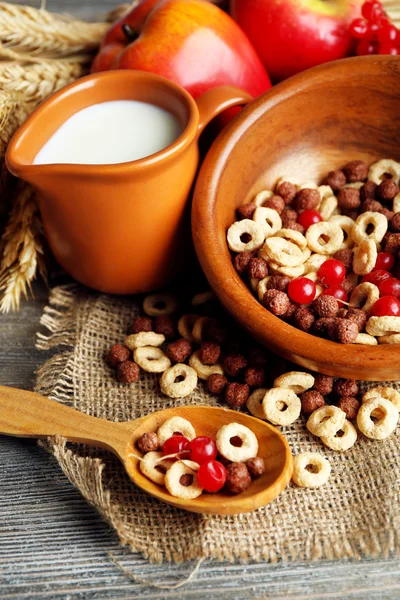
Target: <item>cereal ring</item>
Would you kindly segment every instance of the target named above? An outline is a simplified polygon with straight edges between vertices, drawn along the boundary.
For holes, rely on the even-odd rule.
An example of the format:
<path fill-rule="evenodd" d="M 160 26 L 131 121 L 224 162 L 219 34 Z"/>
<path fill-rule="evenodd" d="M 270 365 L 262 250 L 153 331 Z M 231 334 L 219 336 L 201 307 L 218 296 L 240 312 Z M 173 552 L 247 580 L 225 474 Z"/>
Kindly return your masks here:
<path fill-rule="evenodd" d="M 250 286 L 253 292 L 256 293 L 257 293 L 258 287 L 259 282 L 260 284 L 260 280 L 256 278 L 250 278 L 249 280 Z"/>
<path fill-rule="evenodd" d="M 391 175 L 395 183 L 399 183 L 400 173 L 400 164 L 394 160 L 388 159 L 382 159 L 371 165 L 368 175 L 368 179 L 379 185 L 385 177 L 388 172 Z"/>
<path fill-rule="evenodd" d="M 400 333 L 400 317 L 394 316 L 381 316 L 383 317 L 371 316 L 367 322 L 366 326 L 366 330 L 370 335 L 377 336 L 385 336 L 390 335 L 393 333 Z"/>
<path fill-rule="evenodd" d="M 374 211 L 366 211 L 357 217 L 352 230 L 352 238 L 355 243 L 359 245 L 365 240 L 371 240 L 377 243 L 381 242 L 388 228 L 388 221 L 385 215 Z M 367 229 L 372 225 L 373 229 L 372 233 L 367 233 Z"/>
<path fill-rule="evenodd" d="M 304 263 L 310 258 L 312 253 L 310 247 L 309 249 L 308 246 L 302 250 L 303 257 L 303 261 Z"/>
<path fill-rule="evenodd" d="M 289 277 L 294 278 L 301 276 L 304 272 L 304 264 L 300 264 L 299 266 L 295 267 L 284 267 L 273 261 L 269 263 L 269 267 L 271 267 L 271 273 L 276 274 L 284 275 Z"/>
<path fill-rule="evenodd" d="M 362 181 L 358 181 L 360 182 L 349 183 L 343 186 L 344 188 L 348 188 L 361 189 L 362 186 L 363 188 L 364 182 Z"/>
<path fill-rule="evenodd" d="M 151 317 L 167 315 L 173 314 L 178 309 L 178 304 L 174 296 L 168 293 L 156 293 L 147 296 L 143 302 L 143 310 L 147 315 Z"/>
<path fill-rule="evenodd" d="M 267 277 L 261 280 L 257 280 L 257 293 L 259 302 L 263 302 L 264 295 L 267 290 L 268 282 L 270 280 L 271 276 L 267 276 Z"/>
<path fill-rule="evenodd" d="M 315 380 L 311 374 L 304 372 L 291 371 L 283 374 L 274 380 L 273 386 L 276 387 L 290 388 L 295 394 L 300 394 L 313 387 Z"/>
<path fill-rule="evenodd" d="M 200 379 L 205 380 L 212 374 L 218 374 L 223 375 L 224 373 L 222 368 L 220 364 L 215 364 L 210 366 L 208 365 L 204 365 L 201 361 L 199 356 L 201 351 L 197 350 L 197 351 L 193 353 L 189 359 L 189 364 L 195 371 Z"/>
<path fill-rule="evenodd" d="M 331 468 L 329 461 L 319 453 L 309 452 L 305 452 L 294 457 L 294 466 L 292 478 L 295 483 L 300 487 L 315 488 L 324 485 L 329 479 Z M 314 467 L 315 471 L 313 472 L 307 469 L 308 465 Z"/>
<path fill-rule="evenodd" d="M 247 219 L 243 219 L 232 224 L 229 228 L 227 234 L 227 240 L 230 250 L 237 252 L 252 251 L 257 249 L 264 243 L 265 236 L 263 227 L 258 223 L 253 220 Z M 251 239 L 244 243 L 241 238 L 246 233 Z"/>
<path fill-rule="evenodd" d="M 399 212 L 400 212 L 400 193 L 398 193 L 393 200 L 393 205 L 392 209 L 395 214 Z"/>
<path fill-rule="evenodd" d="M 295 244 L 279 237 L 271 237 L 266 239 L 262 249 L 262 252 L 266 254 L 269 260 L 271 260 L 284 267 L 297 267 L 303 263 L 303 254 L 299 247 Z"/>
<path fill-rule="evenodd" d="M 163 454 L 162 452 L 152 451 L 147 453 L 143 456 L 143 460 L 139 461 L 139 468 L 141 472 L 153 482 L 160 485 L 164 485 L 165 479 L 165 472 L 174 464 L 172 459 L 166 459 L 162 460 Z"/>
<path fill-rule="evenodd" d="M 278 230 L 275 235 L 295 244 L 303 251 L 307 248 L 307 241 L 305 237 L 300 232 L 289 229 L 283 228 Z"/>
<path fill-rule="evenodd" d="M 217 447 L 220 454 L 227 459 L 233 462 L 244 462 L 251 458 L 257 457 L 258 449 L 258 440 L 254 433 L 248 428 L 241 424 L 232 422 L 221 427 L 217 432 L 216 441 Z M 232 439 L 239 437 L 242 443 L 240 447 L 232 444 Z"/>
<path fill-rule="evenodd" d="M 305 189 L 318 189 L 319 186 L 318 185 L 315 181 L 307 181 L 298 185 L 300 190 Z"/>
<path fill-rule="evenodd" d="M 352 447 L 355 443 L 357 439 L 357 430 L 349 420 L 345 420 L 343 425 L 339 431 L 343 431 L 343 435 L 339 438 L 336 434 L 328 436 L 321 436 L 321 440 L 324 444 L 326 446 L 333 450 L 340 451 L 345 451 Z"/>
<path fill-rule="evenodd" d="M 370 335 L 366 333 L 358 333 L 357 337 L 353 343 L 357 344 L 368 345 L 377 345 L 378 343 L 377 339 L 373 336 Z"/>
<path fill-rule="evenodd" d="M 327 221 L 323 221 L 312 225 L 307 229 L 306 236 L 308 244 L 312 251 L 321 254 L 329 255 L 334 253 L 341 248 L 344 238 L 343 230 L 336 224 Z M 323 236 L 327 236 L 329 241 L 325 242 Z"/>
<path fill-rule="evenodd" d="M 276 210 L 266 207 L 260 207 L 255 210 L 253 216 L 253 220 L 262 228 L 264 239 L 272 235 L 282 227 L 282 221 L 280 216 Z"/>
<path fill-rule="evenodd" d="M 134 361 L 145 371 L 151 373 L 162 373 L 168 369 L 171 365 L 171 361 L 161 349 L 151 346 L 146 347 L 139 347 L 134 350 Z"/>
<path fill-rule="evenodd" d="M 342 244 L 340 249 L 351 248 L 354 244 L 352 237 L 352 230 L 354 225 L 354 221 L 350 217 L 343 215 L 334 215 L 328 220 L 338 225 L 342 229 L 344 236 L 344 240 Z"/>
<path fill-rule="evenodd" d="M 317 188 L 320 194 L 321 198 L 321 200 L 334 196 L 334 193 L 332 189 L 329 185 L 321 185 Z"/>
<path fill-rule="evenodd" d="M 304 277 L 314 282 L 317 282 L 319 279 L 318 273 L 316 271 L 312 271 L 310 272 L 305 274 Z"/>
<path fill-rule="evenodd" d="M 134 334 L 127 336 L 124 343 L 129 349 L 134 350 L 137 348 L 142 347 L 148 346 L 157 347 L 165 342 L 165 336 L 151 331 L 149 332 L 142 332 Z"/>
<path fill-rule="evenodd" d="M 190 500 L 194 499 L 201 495 L 204 489 L 198 484 L 196 471 L 198 470 L 199 466 L 196 462 L 188 460 L 182 460 L 174 463 L 168 470 L 165 476 L 165 486 L 171 495 L 175 497 Z M 186 475 L 191 476 L 193 481 L 188 485 L 183 485 L 181 482 L 181 478 Z"/>
<path fill-rule="evenodd" d="M 376 397 L 380 397 L 391 402 L 399 411 L 400 409 L 400 393 L 392 387 L 386 386 L 376 386 L 365 393 L 362 398 L 362 403 Z"/>
<path fill-rule="evenodd" d="M 280 387 L 279 387 L 268 390 L 264 396 L 262 404 L 265 419 L 276 425 L 286 426 L 290 425 L 296 421 L 300 415 L 301 411 L 301 400 L 292 389 Z"/>
<path fill-rule="evenodd" d="M 275 186 L 276 193 L 281 183 L 286 183 L 284 182 L 290 183 L 295 186 L 298 190 L 300 189 L 300 185 L 299 182 L 290 177 L 285 177 L 283 176 L 279 178 L 276 183 Z"/>
<path fill-rule="evenodd" d="M 321 201 L 319 208 L 319 212 L 321 216 L 324 221 L 328 221 L 335 213 L 338 207 L 338 202 L 337 198 L 333 195 L 326 197 Z"/>
<path fill-rule="evenodd" d="M 393 334 L 380 336 L 379 339 L 379 344 L 399 344 L 400 342 L 400 335 L 399 333 L 395 333 Z"/>
<path fill-rule="evenodd" d="M 362 403 L 357 415 L 357 424 L 359 429 L 366 437 L 379 440 L 386 439 L 396 428 L 399 416 L 399 412 L 395 406 L 390 401 L 380 397 L 375 397 L 363 403 Z M 373 411 L 379 411 L 379 419 L 376 423 L 371 418 Z"/>
<path fill-rule="evenodd" d="M 194 341 L 200 345 L 203 340 L 203 334 L 204 328 L 209 320 L 209 318 L 205 316 L 198 318 L 195 323 L 192 330 L 192 336 Z"/>
<path fill-rule="evenodd" d="M 362 241 L 359 246 L 354 249 L 353 260 L 353 271 L 358 275 L 365 275 L 371 272 L 374 267 L 376 263 L 378 253 L 376 243 L 372 240 L 365 239 L 367 240 Z"/>
<path fill-rule="evenodd" d="M 314 435 L 319 436 L 317 437 L 323 436 L 327 437 L 335 435 L 342 427 L 346 418 L 346 414 L 336 406 L 330 405 L 326 405 L 319 408 L 312 413 L 309 418 L 306 425 L 307 429 Z"/>
<path fill-rule="evenodd" d="M 189 314 L 185 314 L 179 319 L 178 324 L 178 330 L 181 336 L 189 341 L 194 341 L 193 332 L 193 328 L 195 324 L 200 317 L 197 315 Z"/>
<path fill-rule="evenodd" d="M 249 397 L 247 401 L 246 406 L 249 411 L 253 416 L 264 420 L 265 416 L 262 404 L 263 399 L 265 395 L 268 390 L 263 388 L 259 388 L 254 391 Z"/>
<path fill-rule="evenodd" d="M 253 202 L 257 207 L 261 207 L 267 199 L 271 198 L 274 194 L 272 191 L 265 190 L 261 190 L 255 197 L 253 201 Z"/>
<path fill-rule="evenodd" d="M 368 313 L 370 312 L 374 304 L 379 298 L 380 294 L 377 286 L 369 282 L 365 282 L 360 284 L 355 287 L 351 294 L 349 303 L 350 307 L 360 308 Z"/>
<path fill-rule="evenodd" d="M 305 273 L 317 272 L 322 264 L 327 260 L 328 260 L 328 257 L 324 255 L 320 254 L 312 254 L 308 260 L 304 263 Z"/>
<path fill-rule="evenodd" d="M 193 306 L 197 306 L 205 304 L 210 301 L 212 301 L 216 299 L 216 295 L 213 291 L 209 290 L 210 291 L 203 292 L 195 295 L 192 299 L 191 303 Z"/>
<path fill-rule="evenodd" d="M 178 363 L 166 370 L 161 377 L 160 382 L 161 391 L 166 395 L 172 398 L 181 398 L 190 395 L 194 390 L 196 388 L 198 379 L 196 371 L 192 368 L 182 363 Z M 179 377 L 184 377 L 183 381 L 174 381 Z"/>
<path fill-rule="evenodd" d="M 165 441 L 174 435 L 180 434 L 186 438 L 190 441 L 196 437 L 196 433 L 191 423 L 187 420 L 179 416 L 175 416 L 168 419 L 158 428 L 157 433 L 161 447 Z"/>

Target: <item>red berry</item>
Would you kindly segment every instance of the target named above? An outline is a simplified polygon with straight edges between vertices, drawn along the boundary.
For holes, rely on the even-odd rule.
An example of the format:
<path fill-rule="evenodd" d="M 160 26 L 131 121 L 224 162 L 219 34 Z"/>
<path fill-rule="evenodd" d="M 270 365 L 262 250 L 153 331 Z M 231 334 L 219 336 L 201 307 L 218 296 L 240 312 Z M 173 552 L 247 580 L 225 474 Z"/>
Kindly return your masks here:
<path fill-rule="evenodd" d="M 398 55 L 399 53 L 399 49 L 395 46 L 393 42 L 389 42 L 387 43 L 383 43 L 379 48 L 379 54 L 382 55 Z"/>
<path fill-rule="evenodd" d="M 320 222 L 323 220 L 319 212 L 315 210 L 311 209 L 307 209 L 302 212 L 298 218 L 298 223 L 303 226 L 306 230 L 313 224 Z"/>
<path fill-rule="evenodd" d="M 380 296 L 393 296 L 400 299 L 400 281 L 395 278 L 388 278 L 383 280 L 379 286 Z"/>
<path fill-rule="evenodd" d="M 384 43 L 389 42 L 387 43 L 395 42 L 397 35 L 398 30 L 388 19 L 384 18 L 385 19 L 381 19 L 380 28 L 377 33 L 377 38 L 379 42 Z"/>
<path fill-rule="evenodd" d="M 356 52 L 358 56 L 368 55 L 372 55 L 377 53 L 378 51 L 378 44 L 367 39 L 364 39 L 359 41 L 357 45 Z"/>
<path fill-rule="evenodd" d="M 363 17 L 369 21 L 376 21 L 383 13 L 383 8 L 381 3 L 375 1 L 367 0 L 362 6 L 361 12 Z"/>
<path fill-rule="evenodd" d="M 362 18 L 357 18 L 352 21 L 350 25 L 350 33 L 353 37 L 357 39 L 360 39 L 365 38 L 364 37 L 367 32 L 368 28 L 368 24 L 366 20 Z"/>
<path fill-rule="evenodd" d="M 374 268 L 372 272 L 379 270 L 390 271 L 393 269 L 395 261 L 393 254 L 385 252 L 380 252 L 379 254 L 378 252 L 376 263 Z"/>
<path fill-rule="evenodd" d="M 197 472 L 197 480 L 200 486 L 205 490 L 212 493 L 220 491 L 225 484 L 227 475 L 225 466 L 217 460 L 211 460 L 201 464 Z"/>
<path fill-rule="evenodd" d="M 215 459 L 217 455 L 217 447 L 215 441 L 211 438 L 207 436 L 199 436 L 190 441 L 190 454 L 191 460 L 200 464 Z"/>
<path fill-rule="evenodd" d="M 305 277 L 299 277 L 294 279 L 289 283 L 287 292 L 291 300 L 299 304 L 306 304 L 311 302 L 315 298 L 316 290 L 316 286 L 314 282 L 309 279 Z"/>
<path fill-rule="evenodd" d="M 376 301 L 372 308 L 372 315 L 380 317 L 381 316 L 400 316 L 400 300 L 393 296 L 383 296 Z"/>
<path fill-rule="evenodd" d="M 324 289 L 321 295 L 327 295 L 335 297 L 338 300 L 345 302 L 347 302 L 348 298 L 348 293 L 341 287 L 337 285 L 330 285 Z"/>
<path fill-rule="evenodd" d="M 363 276 L 361 282 L 361 283 L 368 282 L 372 283 L 375 285 L 379 286 L 380 283 L 385 279 L 393 276 L 392 274 L 385 270 L 373 270 L 368 274 Z"/>
<path fill-rule="evenodd" d="M 179 454 L 180 458 L 190 458 L 190 443 L 188 439 L 181 435 L 173 435 L 168 439 L 164 442 L 163 449 L 163 454 L 166 455 L 175 454 Z"/>
<path fill-rule="evenodd" d="M 322 283 L 325 284 L 331 285 L 333 284 L 338 285 L 344 281 L 346 274 L 346 269 L 343 263 L 336 259 L 327 259 L 321 266 L 318 271 L 318 276 Z"/>

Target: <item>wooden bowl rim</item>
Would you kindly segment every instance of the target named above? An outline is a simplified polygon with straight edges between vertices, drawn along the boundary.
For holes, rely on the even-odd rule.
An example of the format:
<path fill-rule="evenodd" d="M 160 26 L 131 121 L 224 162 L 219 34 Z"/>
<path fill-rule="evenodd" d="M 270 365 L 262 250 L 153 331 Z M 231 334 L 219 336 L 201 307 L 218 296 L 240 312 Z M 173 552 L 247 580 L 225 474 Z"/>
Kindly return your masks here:
<path fill-rule="evenodd" d="M 333 371 L 334 366 L 366 370 L 369 363 L 374 370 L 370 379 L 377 379 L 377 373 L 390 363 L 400 371 L 400 346 L 387 345 L 381 346 L 347 345 L 320 338 L 304 332 L 274 316 L 261 305 L 234 269 L 227 246 L 219 240 L 215 209 L 221 177 L 232 149 L 265 112 L 305 89 L 331 79 L 332 83 L 351 65 L 356 75 L 376 75 L 384 64 L 396 65 L 400 77 L 400 56 L 367 56 L 349 58 L 313 68 L 279 84 L 247 106 L 220 134 L 213 144 L 203 163 L 195 187 L 192 210 L 192 234 L 197 255 L 208 281 L 222 303 L 236 319 L 256 338 L 268 341 L 268 345 L 274 350 L 298 355 L 319 364 L 326 364 L 328 371 Z"/>

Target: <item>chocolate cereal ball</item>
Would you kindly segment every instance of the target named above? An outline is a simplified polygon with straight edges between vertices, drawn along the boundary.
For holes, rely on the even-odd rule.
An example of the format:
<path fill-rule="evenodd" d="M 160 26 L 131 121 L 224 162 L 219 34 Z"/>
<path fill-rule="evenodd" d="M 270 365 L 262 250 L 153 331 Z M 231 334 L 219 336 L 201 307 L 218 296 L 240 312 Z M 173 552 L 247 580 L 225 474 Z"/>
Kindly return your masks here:
<path fill-rule="evenodd" d="M 322 295 L 315 299 L 312 306 L 314 310 L 319 317 L 334 317 L 337 315 L 339 308 L 339 304 L 336 298 L 332 296 L 326 295 Z"/>
<path fill-rule="evenodd" d="M 318 190 L 314 189 L 305 188 L 298 192 L 294 201 L 294 205 L 297 211 L 301 211 L 309 209 L 315 209 L 319 204 L 321 199 L 320 194 Z"/>
<path fill-rule="evenodd" d="M 125 361 L 119 365 L 117 371 L 117 375 L 119 382 L 124 383 L 130 384 L 135 382 L 139 379 L 139 375 L 140 371 L 139 366 L 135 362 L 129 361 Z"/>
<path fill-rule="evenodd" d="M 240 407 L 244 405 L 247 401 L 249 396 L 250 390 L 248 384 L 241 384 L 236 382 L 234 383 L 228 383 L 225 390 L 225 398 L 226 402 L 232 406 L 236 407 Z"/>
<path fill-rule="evenodd" d="M 360 196 L 362 201 L 368 200 L 369 199 L 373 200 L 375 197 L 375 193 L 377 186 L 373 181 L 369 180 L 365 182 L 365 183 L 360 189 Z"/>
<path fill-rule="evenodd" d="M 311 328 L 315 320 L 315 317 L 313 311 L 306 307 L 297 307 L 293 315 L 293 319 L 295 326 L 303 331 L 308 332 Z"/>
<path fill-rule="evenodd" d="M 400 212 L 397 213 L 393 215 L 393 216 L 390 220 L 389 226 L 392 232 L 397 233 L 399 233 L 400 231 Z"/>
<path fill-rule="evenodd" d="M 359 332 L 363 331 L 364 328 L 366 324 L 368 318 L 366 312 L 361 309 L 350 307 L 347 312 L 346 317 L 348 319 L 356 323 L 358 328 Z"/>
<path fill-rule="evenodd" d="M 339 191 L 346 183 L 346 177 L 342 170 L 339 170 L 329 172 L 325 180 L 325 184 L 330 186 L 333 191 Z"/>
<path fill-rule="evenodd" d="M 281 291 L 286 292 L 291 279 L 286 276 L 274 275 L 272 276 L 271 276 L 267 284 L 267 289 L 275 289 Z"/>
<path fill-rule="evenodd" d="M 277 195 L 274 195 L 269 198 L 263 203 L 263 206 L 275 210 L 280 214 L 281 214 L 285 207 L 285 201 L 281 196 Z"/>
<path fill-rule="evenodd" d="M 249 367 L 245 369 L 243 377 L 244 382 L 249 386 L 255 388 L 261 388 L 264 386 L 266 379 L 266 375 L 264 369 L 260 368 Z"/>
<path fill-rule="evenodd" d="M 324 406 L 325 402 L 323 395 L 319 392 L 315 390 L 309 390 L 300 395 L 302 409 L 303 413 L 307 415 L 310 414 L 320 407 Z"/>
<path fill-rule="evenodd" d="M 290 204 L 295 197 L 297 192 L 297 187 L 293 184 L 289 182 L 283 182 L 278 185 L 278 186 L 276 190 L 278 195 L 284 199 L 285 203 L 286 204 Z"/>
<path fill-rule="evenodd" d="M 363 201 L 361 207 L 361 211 L 362 213 L 367 212 L 378 212 L 383 209 L 383 205 L 379 202 L 371 198 L 372 199 L 367 199 Z"/>
<path fill-rule="evenodd" d="M 144 316 L 139 316 L 134 319 L 131 329 L 131 334 L 136 334 L 142 332 L 149 332 L 153 330 L 153 325 L 152 320 L 150 317 Z"/>
<path fill-rule="evenodd" d="M 392 200 L 400 191 L 400 190 L 396 183 L 392 179 L 388 179 L 381 182 L 376 189 L 376 193 L 378 197 L 382 200 L 387 202 Z"/>
<path fill-rule="evenodd" d="M 176 322 L 174 318 L 168 315 L 162 315 L 155 317 L 154 324 L 154 330 L 156 333 L 164 335 L 166 339 L 173 339 L 176 335 Z"/>
<path fill-rule="evenodd" d="M 314 384 L 313 389 L 317 391 L 324 396 L 330 394 L 333 389 L 334 377 L 322 374 L 316 374 Z"/>
<path fill-rule="evenodd" d="M 263 303 L 273 314 L 277 316 L 281 316 L 285 314 L 289 308 L 290 304 L 289 296 L 285 293 L 275 289 L 271 289 L 266 291 L 263 298 Z"/>
<path fill-rule="evenodd" d="M 234 257 L 234 262 L 233 260 L 235 270 L 241 275 L 245 274 L 248 270 L 249 265 L 252 258 L 253 258 L 253 254 L 249 251 L 245 251 L 238 254 Z"/>
<path fill-rule="evenodd" d="M 346 176 L 347 182 L 352 183 L 366 180 L 368 176 L 368 170 L 369 172 L 368 166 L 364 161 L 360 160 L 353 160 L 345 165 L 343 168 L 343 171 Z"/>
<path fill-rule="evenodd" d="M 136 442 L 138 449 L 143 453 L 145 453 L 153 451 L 157 451 L 160 445 L 158 437 L 155 432 L 148 432 L 150 433 L 145 433 L 140 436 Z"/>
<path fill-rule="evenodd" d="M 337 251 L 333 256 L 333 258 L 338 260 L 342 262 L 348 272 L 351 268 L 352 270 L 353 254 L 353 250 L 348 248 L 344 248 L 342 249 Z"/>
<path fill-rule="evenodd" d="M 354 397 L 349 397 L 343 396 L 345 397 L 341 397 L 337 405 L 342 411 L 346 413 L 346 418 L 351 421 L 356 419 L 358 411 L 361 405 L 361 403 Z"/>
<path fill-rule="evenodd" d="M 227 475 L 226 481 L 225 485 L 226 489 L 232 493 L 237 494 L 242 492 L 246 490 L 251 484 L 251 477 L 248 469 L 245 463 L 231 463 L 226 467 Z"/>
<path fill-rule="evenodd" d="M 347 319 L 338 319 L 337 328 L 337 337 L 339 342 L 345 344 L 350 344 L 354 343 L 358 335 L 359 331 L 357 323 L 353 321 L 351 321 Z"/>
<path fill-rule="evenodd" d="M 251 477 L 254 479 L 259 477 L 264 474 L 266 470 L 264 458 L 258 456 L 247 460 L 246 465 Z"/>
<path fill-rule="evenodd" d="M 338 204 L 340 209 L 345 210 L 352 210 L 357 209 L 361 205 L 360 194 L 359 190 L 352 188 L 342 188 L 338 194 Z"/>
<path fill-rule="evenodd" d="M 267 277 L 268 273 L 268 266 L 266 262 L 263 258 L 260 257 L 256 258 L 252 258 L 249 263 L 248 270 L 250 278 L 261 279 Z"/>
<path fill-rule="evenodd" d="M 207 379 L 207 388 L 210 393 L 214 395 L 219 395 L 223 393 L 228 383 L 228 381 L 224 375 L 218 374 L 211 374 Z"/>
<path fill-rule="evenodd" d="M 355 397 L 358 393 L 359 389 L 356 381 L 351 379 L 344 379 L 340 378 L 335 381 L 333 388 L 334 393 L 340 396 L 350 397 L 351 396 Z"/>
<path fill-rule="evenodd" d="M 257 207 L 255 203 L 254 202 L 250 202 L 246 204 L 245 204 L 238 208 L 236 212 L 237 214 L 238 219 L 251 219 Z"/>
<path fill-rule="evenodd" d="M 107 361 L 110 367 L 115 369 L 122 363 L 130 359 L 131 353 L 129 349 L 125 346 L 121 344 L 114 344 L 110 349 L 107 356 Z"/>
<path fill-rule="evenodd" d="M 172 342 L 167 346 L 165 351 L 167 355 L 173 363 L 183 363 L 191 355 L 193 350 L 192 345 L 189 341 L 183 338 L 181 338 Z"/>
<path fill-rule="evenodd" d="M 243 371 L 247 366 L 247 361 L 246 357 L 241 354 L 237 353 L 233 353 L 226 356 L 223 361 L 223 369 L 225 374 L 231 377 L 237 377 L 241 371 Z"/>
<path fill-rule="evenodd" d="M 199 357 L 201 361 L 204 365 L 213 365 L 217 363 L 220 355 L 221 350 L 219 345 L 214 342 L 202 342 L 199 353 Z"/>

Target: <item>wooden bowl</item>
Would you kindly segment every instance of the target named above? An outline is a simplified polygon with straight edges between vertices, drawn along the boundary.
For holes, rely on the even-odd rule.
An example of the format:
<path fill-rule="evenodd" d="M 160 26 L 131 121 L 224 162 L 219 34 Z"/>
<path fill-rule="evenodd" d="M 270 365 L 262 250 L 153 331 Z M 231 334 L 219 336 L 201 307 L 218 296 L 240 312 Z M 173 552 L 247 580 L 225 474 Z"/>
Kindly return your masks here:
<path fill-rule="evenodd" d="M 220 135 L 213 145 L 202 166 L 195 190 L 192 214 L 192 229 L 195 247 L 204 272 L 223 305 L 252 336 L 279 354 L 303 367 L 334 376 L 376 381 L 400 379 L 400 346 L 377 346 L 345 345 L 322 339 L 303 332 L 280 320 L 261 305 L 235 271 L 226 242 L 226 230 L 235 219 L 235 208 L 251 200 L 261 189 L 272 189 L 279 176 L 292 177 L 300 181 L 319 180 L 329 171 L 341 167 L 351 159 L 362 159 L 370 163 L 384 156 L 400 160 L 400 56 L 374 56 L 347 59 L 312 69 L 281 83 L 248 106 Z"/>

